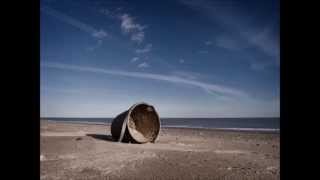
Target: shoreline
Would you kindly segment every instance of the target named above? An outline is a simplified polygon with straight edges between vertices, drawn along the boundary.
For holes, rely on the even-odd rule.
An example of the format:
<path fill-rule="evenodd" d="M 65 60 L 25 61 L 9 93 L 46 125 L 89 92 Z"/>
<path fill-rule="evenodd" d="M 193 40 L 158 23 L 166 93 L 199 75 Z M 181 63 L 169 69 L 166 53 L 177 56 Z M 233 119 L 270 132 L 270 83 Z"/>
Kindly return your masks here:
<path fill-rule="evenodd" d="M 271 133 L 280 134 L 280 129 L 264 128 L 238 128 L 234 127 L 230 128 L 212 128 L 196 126 L 183 126 L 179 125 L 175 126 L 167 125 L 161 125 L 161 128 L 165 128 L 184 129 L 205 130 L 221 131 L 240 132 L 244 132 L 263 133 Z M 100 125 L 111 126 L 111 123 L 96 122 L 80 121 L 65 121 L 44 119 L 40 119 L 40 121 L 56 123 L 60 123 L 77 124 L 97 125 Z"/>

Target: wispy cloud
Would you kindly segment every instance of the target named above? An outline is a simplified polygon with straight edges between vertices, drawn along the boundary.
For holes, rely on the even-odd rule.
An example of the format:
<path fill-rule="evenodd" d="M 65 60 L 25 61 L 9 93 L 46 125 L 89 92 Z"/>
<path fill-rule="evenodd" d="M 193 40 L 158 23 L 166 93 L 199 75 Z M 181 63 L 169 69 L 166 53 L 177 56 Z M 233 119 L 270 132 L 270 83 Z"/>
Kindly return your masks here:
<path fill-rule="evenodd" d="M 181 78 L 181 77 L 172 76 L 160 74 L 147 73 L 137 72 L 131 72 L 119 70 L 113 70 L 91 67 L 86 67 L 82 66 L 72 65 L 57 63 L 42 63 L 41 65 L 42 67 L 59 69 L 62 70 L 66 70 L 86 72 L 106 74 L 116 75 L 137 78 L 156 80 L 169 82 L 179 84 L 186 84 L 192 86 L 198 87 L 206 91 L 207 92 L 215 93 L 216 95 L 234 97 L 247 97 L 249 96 L 245 93 L 239 90 L 227 87 L 220 85 L 207 83 L 199 81 Z"/>
<path fill-rule="evenodd" d="M 179 59 L 179 63 L 183 64 L 185 61 L 184 59 Z"/>
<path fill-rule="evenodd" d="M 129 61 L 132 62 L 136 62 L 138 59 L 139 61 L 139 57 L 134 57 Z"/>
<path fill-rule="evenodd" d="M 88 48 L 89 51 L 93 51 L 98 48 L 103 44 L 103 41 L 100 39 L 98 39 L 95 45 Z"/>
<path fill-rule="evenodd" d="M 142 54 L 150 52 L 152 49 L 152 44 L 147 44 L 144 48 L 140 49 L 136 49 L 135 52 L 138 54 Z"/>
<path fill-rule="evenodd" d="M 145 27 L 146 26 L 142 26 L 139 24 L 134 22 L 134 20 L 131 16 L 127 14 L 123 14 L 120 18 L 122 20 L 121 25 L 122 30 L 125 32 L 142 31 Z"/>
<path fill-rule="evenodd" d="M 145 25 L 141 25 L 141 24 L 137 22 L 136 18 L 135 18 L 127 13 L 123 12 L 122 11 L 122 10 L 118 8 L 114 10 L 110 10 L 105 8 L 99 10 L 99 12 L 103 14 L 112 19 L 119 20 L 120 20 L 120 26 L 121 30 L 124 34 L 129 36 L 131 41 L 136 42 L 134 43 L 141 44 L 145 39 L 145 28 L 147 28 L 147 26 Z M 136 52 L 139 53 L 145 53 L 150 52 L 152 44 L 148 44 L 145 49 L 137 49 Z"/>
<path fill-rule="evenodd" d="M 144 62 L 142 63 L 141 63 L 137 66 L 140 68 L 147 68 L 151 66 L 147 63 L 145 62 Z"/>
<path fill-rule="evenodd" d="M 140 43 L 144 40 L 145 34 L 145 33 L 141 31 L 141 32 L 134 33 L 132 34 L 130 39 L 135 42 Z"/>
<path fill-rule="evenodd" d="M 243 45 L 240 46 L 236 40 L 232 38 L 224 36 L 220 36 L 216 39 L 215 44 L 216 46 L 229 50 L 240 50 Z"/>
<path fill-rule="evenodd" d="M 141 24 L 135 22 L 134 18 L 132 17 L 128 14 L 124 14 L 120 16 L 119 17 L 121 21 L 121 27 L 122 31 L 126 34 L 128 34 L 131 36 L 131 40 L 135 42 L 139 43 L 143 42 L 145 35 L 144 28 L 145 30 L 146 26 L 140 25 Z"/>
<path fill-rule="evenodd" d="M 121 8 L 116 8 L 112 10 L 106 8 L 102 8 L 98 11 L 102 14 L 105 15 L 110 18 L 117 19 L 115 18 L 119 18 L 119 14 L 121 10 Z"/>
<path fill-rule="evenodd" d="M 249 42 L 259 48 L 264 52 L 269 55 L 274 57 L 278 57 L 279 55 L 279 45 L 276 40 L 272 37 L 271 33 L 271 29 L 268 27 L 266 27 L 261 30 L 257 32 L 250 35 L 247 35 L 248 39 Z"/>
<path fill-rule="evenodd" d="M 67 15 L 48 6 L 41 6 L 40 8 L 41 12 L 56 18 L 61 21 L 70 25 L 77 28 L 82 31 L 88 33 L 93 37 L 98 39 L 102 39 L 108 36 L 108 34 L 105 30 L 101 29 L 100 30 L 96 29 L 92 26 L 77 19 Z"/>
<path fill-rule="evenodd" d="M 172 70 L 170 74 L 171 76 L 175 76 L 180 77 L 186 79 L 196 80 L 196 79 L 200 81 L 200 80 L 216 78 L 215 76 L 201 73 L 192 71 L 178 70 Z"/>
<path fill-rule="evenodd" d="M 107 37 L 108 34 L 103 30 L 101 30 L 93 32 L 92 36 L 99 39 Z"/>
<path fill-rule="evenodd" d="M 267 26 L 263 27 L 251 24 L 249 20 L 241 14 L 241 9 L 235 4 L 225 4 L 213 1 L 203 0 L 180 0 L 181 3 L 201 13 L 203 13 L 210 18 L 219 23 L 225 27 L 227 31 L 238 34 L 243 43 L 240 44 L 248 44 L 255 47 L 268 56 L 277 58 L 271 58 L 278 60 L 279 52 L 279 46 L 277 38 L 271 32 L 271 26 Z M 233 48 L 234 44 L 224 38 L 219 44 L 228 48 Z"/>
<path fill-rule="evenodd" d="M 170 74 L 173 76 L 179 77 L 181 78 L 194 80 L 199 78 L 198 77 L 201 75 L 199 74 L 190 72 L 182 71 L 174 71 Z"/>

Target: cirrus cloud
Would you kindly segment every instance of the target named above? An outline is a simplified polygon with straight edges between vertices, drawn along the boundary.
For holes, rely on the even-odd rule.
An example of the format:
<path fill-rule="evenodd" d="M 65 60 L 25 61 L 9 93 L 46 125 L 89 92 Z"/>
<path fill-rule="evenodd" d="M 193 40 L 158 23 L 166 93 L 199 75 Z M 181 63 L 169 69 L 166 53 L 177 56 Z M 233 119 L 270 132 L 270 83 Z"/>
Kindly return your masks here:
<path fill-rule="evenodd" d="M 142 54 L 150 52 L 152 49 L 152 44 L 147 44 L 144 48 L 140 49 L 136 49 L 135 52 L 138 54 Z"/>
<path fill-rule="evenodd" d="M 140 68 L 147 68 L 151 66 L 147 63 L 145 62 L 144 62 L 142 63 L 141 63 L 137 66 Z"/>
<path fill-rule="evenodd" d="M 130 35 L 130 39 L 135 42 L 139 44 L 142 42 L 143 42 L 145 35 L 144 28 L 145 30 L 146 26 L 143 26 L 138 23 L 135 22 L 134 18 L 130 16 L 131 15 L 125 13 L 125 14 L 119 16 L 119 18 L 121 21 L 121 28 L 124 33 Z"/>
<path fill-rule="evenodd" d="M 131 72 L 120 70 L 112 70 L 93 67 L 89 67 L 74 65 L 58 63 L 42 63 L 41 66 L 43 67 L 64 70 L 87 72 L 105 74 L 115 75 L 136 78 L 148 79 L 153 80 L 164 81 L 179 84 L 185 84 L 203 89 L 205 92 L 209 93 L 213 93 L 216 95 L 222 96 L 226 96 L 230 98 L 234 97 L 235 98 L 239 97 L 248 98 L 248 94 L 240 90 L 227 87 L 222 85 L 207 83 L 196 80 L 189 79 L 185 79 L 180 77 L 160 74 L 149 73 L 135 72 Z"/>

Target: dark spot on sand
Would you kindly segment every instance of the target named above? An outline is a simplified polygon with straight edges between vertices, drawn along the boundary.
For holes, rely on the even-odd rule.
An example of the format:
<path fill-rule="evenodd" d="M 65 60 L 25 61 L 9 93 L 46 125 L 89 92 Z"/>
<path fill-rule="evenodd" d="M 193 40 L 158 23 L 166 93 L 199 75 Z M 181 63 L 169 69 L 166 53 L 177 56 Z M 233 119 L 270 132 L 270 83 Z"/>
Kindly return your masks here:
<path fill-rule="evenodd" d="M 261 144 L 257 143 L 256 146 L 259 146 Z"/>
<path fill-rule="evenodd" d="M 76 141 L 83 140 L 81 139 L 83 138 L 80 137 L 76 138 Z"/>
<path fill-rule="evenodd" d="M 265 154 L 265 157 L 269 158 L 270 156 L 270 154 Z"/>

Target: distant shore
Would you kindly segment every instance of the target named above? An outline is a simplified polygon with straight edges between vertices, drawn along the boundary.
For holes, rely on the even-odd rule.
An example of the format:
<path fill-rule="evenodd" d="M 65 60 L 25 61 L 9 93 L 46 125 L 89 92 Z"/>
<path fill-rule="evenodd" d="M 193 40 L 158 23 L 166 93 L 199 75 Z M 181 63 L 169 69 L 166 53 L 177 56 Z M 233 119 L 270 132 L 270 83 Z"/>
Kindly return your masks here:
<path fill-rule="evenodd" d="M 244 132 L 219 130 L 186 128 L 162 128 L 158 137 L 155 143 L 139 144 L 130 144 L 114 142 L 111 137 L 110 126 L 106 124 L 91 124 L 56 122 L 41 120 L 41 142 L 40 146 L 41 150 L 40 160 L 41 164 L 41 179 L 240 179 L 280 179 L 279 158 L 280 160 L 280 140 L 279 133 Z"/>
<path fill-rule="evenodd" d="M 235 127 L 229 128 L 212 128 L 208 127 L 192 126 L 182 126 L 166 125 L 162 125 L 163 128 L 170 128 L 189 129 L 196 129 L 212 130 L 233 131 L 240 131 L 238 132 L 245 131 L 257 132 L 270 133 L 280 133 L 280 129 L 276 128 L 239 128 Z M 45 121 L 55 123 L 65 123 L 80 124 L 84 124 L 101 125 L 105 125 L 109 126 L 112 124 L 110 123 L 97 122 L 81 121 L 64 121 L 58 120 L 60 121 L 48 119 L 41 119 L 41 121 Z"/>

